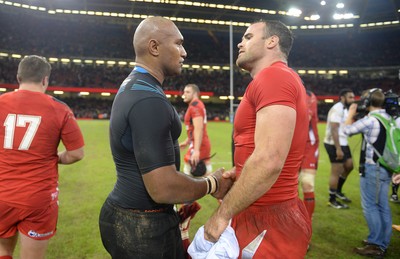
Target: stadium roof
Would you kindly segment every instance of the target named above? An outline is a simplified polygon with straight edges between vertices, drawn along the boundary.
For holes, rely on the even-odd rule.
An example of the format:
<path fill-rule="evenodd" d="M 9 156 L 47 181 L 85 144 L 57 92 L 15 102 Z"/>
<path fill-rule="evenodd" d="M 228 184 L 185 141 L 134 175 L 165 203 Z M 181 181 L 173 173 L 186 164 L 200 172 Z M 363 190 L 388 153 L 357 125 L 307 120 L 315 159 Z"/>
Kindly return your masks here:
<path fill-rule="evenodd" d="M 252 22 L 258 18 L 277 19 L 281 20 L 289 25 L 311 24 L 316 22 L 326 24 L 331 24 L 344 19 L 356 24 L 359 23 L 378 22 L 390 20 L 399 20 L 400 12 L 400 0 L 283 0 L 193 0 L 189 1 L 169 0 L 59 0 L 14 0 L 31 4 L 42 2 L 46 4 L 48 8 L 65 8 L 97 11 L 120 12 L 136 14 L 137 13 L 148 15 L 158 15 L 174 17 L 219 20 L 245 22 Z"/>

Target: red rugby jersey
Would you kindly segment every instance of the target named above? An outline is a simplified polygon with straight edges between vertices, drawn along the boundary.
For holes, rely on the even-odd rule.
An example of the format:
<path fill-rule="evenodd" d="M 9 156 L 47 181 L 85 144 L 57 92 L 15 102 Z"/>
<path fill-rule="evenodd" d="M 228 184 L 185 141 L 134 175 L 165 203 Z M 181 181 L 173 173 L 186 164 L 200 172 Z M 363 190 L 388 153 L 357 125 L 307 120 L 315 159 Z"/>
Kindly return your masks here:
<path fill-rule="evenodd" d="M 257 111 L 264 107 L 272 105 L 283 105 L 291 107 L 296 110 L 296 124 L 291 146 L 285 163 L 279 177 L 270 190 L 257 200 L 253 205 L 270 204 L 291 199 L 298 196 L 298 172 L 303 158 L 308 131 L 308 125 L 309 123 L 305 89 L 299 76 L 283 62 L 277 62 L 262 70 L 250 83 L 236 112 L 234 124 L 235 162 L 236 170 L 239 177 L 244 164 L 255 148 L 254 141 L 254 137 L 256 122 L 256 115 Z M 270 123 L 275 124 L 279 127 L 279 122 L 271 121 Z"/>
<path fill-rule="evenodd" d="M 46 206 L 58 200 L 58 160 L 57 149 L 61 139 L 67 150 L 73 150 L 83 147 L 84 143 L 82 134 L 71 110 L 67 105 L 46 94 L 24 90 L 19 90 L 15 92 L 6 93 L 0 96 L 0 200 L 14 206 L 24 208 L 38 208 Z"/>
<path fill-rule="evenodd" d="M 196 98 L 191 101 L 185 114 L 184 118 L 184 122 L 186 127 L 187 135 L 190 141 L 191 145 L 193 145 L 194 141 L 194 127 L 192 123 L 192 119 L 196 117 L 202 117 L 203 119 L 203 134 L 202 141 L 200 149 L 200 153 L 205 153 L 201 151 L 204 150 L 210 150 L 210 142 L 209 137 L 207 131 L 207 116 L 205 106 L 203 102 Z M 204 159 L 206 157 L 200 157 L 200 159 Z"/>

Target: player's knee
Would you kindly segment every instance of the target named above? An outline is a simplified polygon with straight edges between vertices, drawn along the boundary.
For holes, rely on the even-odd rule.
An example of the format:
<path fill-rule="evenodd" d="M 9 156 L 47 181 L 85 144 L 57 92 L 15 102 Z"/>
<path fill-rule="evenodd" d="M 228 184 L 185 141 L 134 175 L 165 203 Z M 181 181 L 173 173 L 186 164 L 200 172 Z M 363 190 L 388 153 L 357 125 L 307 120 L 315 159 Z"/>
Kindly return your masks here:
<path fill-rule="evenodd" d="M 344 166 L 345 174 L 349 174 L 354 168 L 353 162 L 352 159 L 348 159 L 344 164 Z"/>
<path fill-rule="evenodd" d="M 303 190 L 303 192 L 314 192 L 315 182 L 315 175 L 313 174 L 301 172 L 300 174 L 299 181 L 301 182 Z"/>

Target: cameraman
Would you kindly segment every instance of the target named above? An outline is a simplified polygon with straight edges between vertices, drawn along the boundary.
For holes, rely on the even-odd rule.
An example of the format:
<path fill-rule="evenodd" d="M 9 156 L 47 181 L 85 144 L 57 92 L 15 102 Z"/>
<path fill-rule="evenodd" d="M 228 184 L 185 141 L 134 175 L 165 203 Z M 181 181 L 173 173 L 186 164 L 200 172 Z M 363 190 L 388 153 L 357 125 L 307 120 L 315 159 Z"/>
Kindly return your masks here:
<path fill-rule="evenodd" d="M 398 176 L 397 177 L 398 180 L 392 179 L 392 192 L 391 196 L 390 201 L 398 203 L 399 202 L 398 195 L 398 191 L 400 180 L 400 176 Z M 400 127 L 400 117 L 397 112 L 397 116 L 392 116 L 397 119 L 395 119 L 396 125 L 399 129 Z M 398 174 L 399 175 L 400 175 L 400 173 Z M 400 107 L 399 105 L 398 107 Z"/>
<path fill-rule="evenodd" d="M 347 120 L 345 122 L 344 133 L 350 136 L 361 132 L 363 140 L 360 157 L 360 171 L 361 177 L 360 182 L 361 202 L 365 219 L 366 219 L 369 230 L 369 235 L 363 242 L 365 246 L 353 249 L 355 253 L 365 256 L 384 256 L 386 250 L 389 244 L 392 231 L 392 220 L 389 203 L 387 198 L 389 187 L 391 180 L 391 174 L 383 167 L 377 163 L 378 157 L 374 152 L 373 147 L 382 153 L 385 145 L 386 137 L 386 132 L 384 126 L 374 117 L 370 114 L 377 113 L 389 120 L 390 116 L 384 108 L 385 100 L 385 96 L 381 89 L 375 88 L 365 92 L 362 96 L 360 104 L 368 111 L 368 114 L 355 122 L 353 119 L 356 114 L 358 105 L 354 103 L 350 106 Z"/>
<path fill-rule="evenodd" d="M 393 90 L 389 90 L 389 91 L 385 93 L 385 108 L 388 114 L 392 116 L 395 119 L 397 128 L 400 128 L 400 112 L 399 95 L 396 94 L 391 91 Z M 392 180 L 392 193 L 390 199 L 390 201 L 397 203 L 399 202 L 398 196 L 397 191 L 398 193 L 399 184 L 394 180 Z"/>

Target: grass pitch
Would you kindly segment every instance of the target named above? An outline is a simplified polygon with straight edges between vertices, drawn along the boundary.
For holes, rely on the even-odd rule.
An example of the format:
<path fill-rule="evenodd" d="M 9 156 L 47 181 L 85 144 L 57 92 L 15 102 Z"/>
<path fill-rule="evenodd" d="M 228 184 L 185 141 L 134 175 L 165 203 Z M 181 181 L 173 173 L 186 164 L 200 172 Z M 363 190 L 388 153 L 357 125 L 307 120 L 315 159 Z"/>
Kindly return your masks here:
<path fill-rule="evenodd" d="M 98 222 L 99 211 L 105 199 L 115 183 L 115 170 L 109 146 L 108 133 L 109 121 L 79 121 L 86 143 L 84 160 L 76 164 L 60 166 L 60 205 L 57 235 L 50 242 L 46 258 L 63 259 L 93 258 L 97 259 L 110 258 L 102 245 L 99 233 Z M 330 167 L 326 152 L 321 141 L 319 167 L 316 179 L 316 205 L 313 222 L 313 236 L 310 250 L 305 258 L 362 258 L 352 253 L 353 247 L 361 246 L 361 240 L 365 239 L 368 233 L 367 225 L 363 216 L 360 202 L 358 165 L 358 157 L 360 141 L 360 137 L 352 137 L 350 146 L 354 157 L 355 167 L 344 187 L 344 193 L 353 200 L 348 210 L 338 210 L 327 207 L 328 193 L 328 183 Z M 220 122 L 211 122 L 207 125 L 212 145 L 212 151 L 218 154 L 212 159 L 214 169 L 221 167 L 231 168 L 231 140 L 232 124 Z M 193 237 L 196 231 L 207 219 L 218 205 L 213 197 L 205 197 L 199 201 L 202 207 L 191 223 L 191 237 Z M 386 258 L 399 258 L 400 252 L 400 232 L 393 231 L 392 239 Z M 394 223 L 400 224 L 400 204 L 391 204 Z M 324 135 L 325 124 L 319 124 L 321 140 Z M 181 135 L 185 137 L 185 132 Z M 15 258 L 19 258 L 17 253 Z"/>

